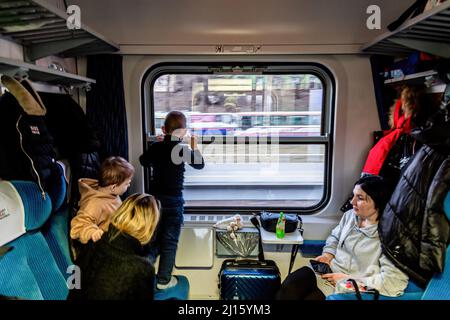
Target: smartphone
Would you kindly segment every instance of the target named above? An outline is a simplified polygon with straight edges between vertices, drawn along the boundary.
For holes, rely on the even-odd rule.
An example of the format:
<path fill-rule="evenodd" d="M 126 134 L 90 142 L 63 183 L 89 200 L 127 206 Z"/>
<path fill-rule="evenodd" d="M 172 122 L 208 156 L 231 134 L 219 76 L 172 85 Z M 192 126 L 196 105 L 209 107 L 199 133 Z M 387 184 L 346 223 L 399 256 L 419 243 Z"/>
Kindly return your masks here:
<path fill-rule="evenodd" d="M 314 260 L 313 261 L 311 258 L 310 263 L 315 272 L 319 274 L 324 274 L 333 273 L 333 272 L 328 264 Z"/>

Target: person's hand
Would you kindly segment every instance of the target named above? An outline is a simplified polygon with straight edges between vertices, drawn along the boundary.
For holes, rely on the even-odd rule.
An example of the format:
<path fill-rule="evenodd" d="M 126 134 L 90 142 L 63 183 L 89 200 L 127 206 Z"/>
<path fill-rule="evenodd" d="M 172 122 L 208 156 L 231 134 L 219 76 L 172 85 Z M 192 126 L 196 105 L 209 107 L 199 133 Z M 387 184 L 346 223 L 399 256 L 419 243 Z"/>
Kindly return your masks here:
<path fill-rule="evenodd" d="M 327 273 L 329 274 L 324 274 L 321 276 L 323 280 L 324 279 L 325 279 L 331 283 L 331 284 L 336 285 L 336 284 L 339 280 L 344 279 L 350 278 L 350 276 L 346 274 L 340 273 Z"/>
<path fill-rule="evenodd" d="M 314 260 L 325 263 L 330 265 L 331 264 L 331 260 L 335 257 L 332 254 L 328 253 L 323 253 L 323 254 L 315 258 Z"/>
<path fill-rule="evenodd" d="M 101 239 L 102 236 L 104 232 L 102 231 L 104 230 L 99 229 L 97 230 L 92 234 L 91 239 L 94 242 L 96 242 Z"/>
<path fill-rule="evenodd" d="M 194 150 L 198 149 L 198 140 L 197 136 L 193 135 L 190 138 L 190 145 L 192 150 Z"/>

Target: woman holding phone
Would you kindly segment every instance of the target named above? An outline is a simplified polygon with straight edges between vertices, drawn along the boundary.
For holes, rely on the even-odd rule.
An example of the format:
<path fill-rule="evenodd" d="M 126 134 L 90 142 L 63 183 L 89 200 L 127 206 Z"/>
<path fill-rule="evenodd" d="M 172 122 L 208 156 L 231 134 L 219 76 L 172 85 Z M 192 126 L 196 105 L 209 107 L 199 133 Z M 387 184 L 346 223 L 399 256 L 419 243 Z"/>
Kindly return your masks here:
<path fill-rule="evenodd" d="M 388 200 L 383 179 L 377 176 L 368 175 L 358 180 L 354 185 L 352 203 L 353 208 L 345 213 L 340 222 L 332 231 L 326 242 L 321 255 L 315 258 L 312 267 L 304 267 L 294 272 L 287 277 L 277 295 L 278 300 L 323 300 L 330 294 L 342 292 L 346 287 L 347 279 L 354 279 L 360 284 L 378 290 L 381 295 L 392 296 L 398 296 L 402 294 L 408 283 L 408 276 L 401 271 L 382 253 L 381 244 L 378 233 L 378 221 Z M 329 267 L 328 273 L 323 273 Z M 314 273 L 313 269 L 319 271 Z"/>

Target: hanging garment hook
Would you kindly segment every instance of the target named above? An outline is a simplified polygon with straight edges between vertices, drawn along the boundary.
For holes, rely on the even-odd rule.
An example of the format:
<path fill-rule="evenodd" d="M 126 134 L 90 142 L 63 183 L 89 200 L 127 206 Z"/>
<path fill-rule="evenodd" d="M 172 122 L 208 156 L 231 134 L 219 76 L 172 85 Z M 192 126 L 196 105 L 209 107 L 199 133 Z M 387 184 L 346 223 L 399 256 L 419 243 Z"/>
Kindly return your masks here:
<path fill-rule="evenodd" d="M 84 86 L 85 91 L 88 92 L 92 90 L 91 84 L 87 82 Z"/>
<path fill-rule="evenodd" d="M 11 77 L 14 78 L 19 81 L 30 78 L 29 77 L 28 72 L 29 71 L 28 69 L 18 68 L 7 68 L 9 69 L 2 70 L 0 73 Z"/>

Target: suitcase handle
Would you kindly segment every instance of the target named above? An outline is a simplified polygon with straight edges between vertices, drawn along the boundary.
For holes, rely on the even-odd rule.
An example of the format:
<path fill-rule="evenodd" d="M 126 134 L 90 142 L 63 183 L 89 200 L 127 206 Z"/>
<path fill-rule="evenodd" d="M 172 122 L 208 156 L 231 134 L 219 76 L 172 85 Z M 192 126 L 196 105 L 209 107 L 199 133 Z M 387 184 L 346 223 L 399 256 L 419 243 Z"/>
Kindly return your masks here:
<path fill-rule="evenodd" d="M 237 260 L 231 260 L 232 263 L 238 265 L 265 265 L 268 264 L 264 261 L 262 261 L 247 259 L 239 259 Z"/>

